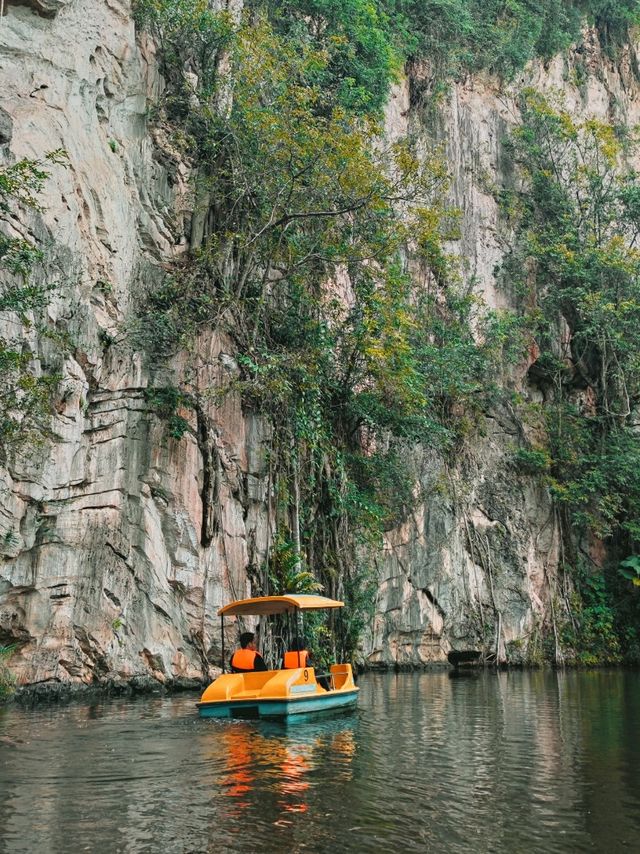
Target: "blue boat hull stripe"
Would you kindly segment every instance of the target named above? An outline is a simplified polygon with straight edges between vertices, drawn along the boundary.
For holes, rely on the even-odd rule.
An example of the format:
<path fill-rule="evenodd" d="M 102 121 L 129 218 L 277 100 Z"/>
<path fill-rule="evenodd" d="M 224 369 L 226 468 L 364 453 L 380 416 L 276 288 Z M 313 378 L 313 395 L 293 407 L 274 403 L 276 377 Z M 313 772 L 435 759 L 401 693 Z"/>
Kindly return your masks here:
<path fill-rule="evenodd" d="M 286 717 L 298 714 L 317 712 L 334 709 L 355 704 L 357 700 L 358 690 L 345 692 L 332 696 L 322 695 L 316 698 L 306 697 L 291 698 L 284 700 L 269 700 L 249 699 L 224 702 L 198 703 L 200 717 L 229 717 L 234 710 L 239 711 L 251 709 L 257 709 L 259 717 Z"/>

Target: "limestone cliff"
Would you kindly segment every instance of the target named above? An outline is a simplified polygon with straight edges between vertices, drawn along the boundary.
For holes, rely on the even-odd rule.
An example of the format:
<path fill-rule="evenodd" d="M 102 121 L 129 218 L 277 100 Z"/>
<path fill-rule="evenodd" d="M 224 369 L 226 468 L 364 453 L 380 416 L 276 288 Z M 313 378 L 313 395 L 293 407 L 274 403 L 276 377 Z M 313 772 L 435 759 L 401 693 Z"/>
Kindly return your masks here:
<path fill-rule="evenodd" d="M 191 231 L 189 164 L 172 155 L 148 116 L 162 85 L 153 43 L 134 29 L 129 0 L 43 0 L 39 2 L 5 2 L 5 16 L 0 22 L 0 153 L 5 164 L 64 148 L 69 162 L 54 167 L 38 212 L 9 223 L 16 234 L 34 234 L 47 246 L 43 273 L 59 283 L 42 322 L 52 331 L 65 332 L 70 343 L 58 365 L 62 378 L 53 438 L 28 457 L 15 457 L 2 472 L 0 503 L 0 644 L 18 643 L 11 665 L 21 683 L 71 682 L 85 684 L 150 676 L 162 682 L 209 676 L 220 643 L 215 610 L 227 598 L 248 595 L 267 548 L 265 425 L 243 410 L 232 393 L 190 416 L 192 429 L 182 440 L 172 439 L 147 402 L 149 367 L 122 330 L 145 288 L 188 249 Z M 562 596 L 562 581 L 557 578 L 558 532 L 551 499 L 536 481 L 515 477 L 509 461 L 521 429 L 507 407 L 493 413 L 485 432 L 454 469 L 428 454 L 423 461 L 425 501 L 399 529 L 388 532 L 376 563 L 380 581 L 373 623 L 363 639 L 362 658 L 372 666 L 443 661 L 448 650 L 477 643 L 479 628 L 489 645 L 526 647 L 548 615 L 550 589 Z M 614 65 L 602 55 L 594 38 L 580 59 L 588 75 L 576 84 L 571 57 L 530 67 L 509 93 L 489 79 L 468 79 L 453 87 L 434 121 L 409 94 L 419 89 L 419 68 L 410 84 L 397 88 L 386 112 L 389 135 L 400 135 L 408 128 L 443 140 L 452 171 L 454 197 L 463 214 L 460 252 L 468 276 L 490 306 L 508 305 L 494 274 L 508 243 L 491 188 L 505 180 L 501 142 L 518 115 L 513 92 L 524 83 L 546 90 L 561 89 L 575 115 L 595 114 L 632 125 L 639 121 L 638 86 L 626 55 Z M 197 348 L 208 387 L 236 369 L 230 342 L 204 335 Z M 51 357 L 49 339 L 31 329 L 23 337 L 35 363 Z M 537 393 L 523 363 L 514 382 L 533 399 Z"/>
<path fill-rule="evenodd" d="M 550 593 L 562 609 L 571 591 L 558 566 L 562 545 L 558 522 L 549 494 L 533 479 L 517 476 L 509 459 L 526 431 L 507 404 L 490 414 L 484 435 L 477 438 L 471 453 L 452 470 L 435 460 L 429 460 L 423 485 L 428 499 L 406 524 L 386 535 L 383 553 L 378 559 L 380 585 L 374 622 L 367 650 L 369 663 L 412 665 L 440 660 L 449 649 L 465 648 L 479 626 L 490 645 L 498 641 L 497 653 L 517 662 L 541 640 L 540 631 L 551 616 Z M 552 95 L 560 93 L 568 110 L 579 119 L 591 116 L 623 126 L 636 127 L 639 117 L 639 84 L 633 70 L 634 50 L 629 48 L 615 64 L 602 53 L 596 33 L 589 33 L 579 51 L 564 57 L 558 56 L 547 66 L 533 64 L 506 90 L 487 78 L 472 78 L 452 87 L 435 123 L 426 129 L 444 143 L 452 171 L 455 202 L 463 212 L 462 239 L 458 248 L 467 272 L 488 305 L 506 308 L 510 298 L 499 288 L 497 272 L 511 237 L 501 221 L 493 189 L 513 181 L 505 162 L 503 145 L 509 129 L 519 120 L 516 93 L 526 86 Z M 425 127 L 406 89 L 399 93 L 390 108 L 394 126 Z M 529 372 L 535 354 L 516 371 L 514 386 L 530 401 L 542 401 L 542 396 Z M 420 88 L 419 68 L 412 84 Z M 576 73 L 577 64 L 587 73 L 584 77 Z"/>
<path fill-rule="evenodd" d="M 20 682 L 91 681 L 150 675 L 162 681 L 208 675 L 213 614 L 227 596 L 248 594 L 247 566 L 256 562 L 265 537 L 261 500 L 260 427 L 254 420 L 243 418 L 238 401 L 228 398 L 223 407 L 211 409 L 206 437 L 201 444 L 191 434 L 180 442 L 166 438 L 163 424 L 153 416 L 143 394 L 149 379 L 140 357 L 128 347 L 121 329 L 132 303 L 156 268 L 178 256 L 185 249 L 186 166 L 166 160 L 150 133 L 148 111 L 160 86 L 152 45 L 136 39 L 129 2 L 76 1 L 48 5 L 52 16 L 40 17 L 24 5 L 10 5 L 0 25 L 2 60 L 3 157 L 9 162 L 60 148 L 67 152 L 68 165 L 55 167 L 41 200 L 42 210 L 29 221 L 13 226 L 37 233 L 47 247 L 46 273 L 62 282 L 48 310 L 48 326 L 69 331 L 72 346 L 61 367 L 64 376 L 53 441 L 27 458 L 14 460 L 2 474 L 2 568 L 0 580 L 0 633 L 3 643 L 20 642 L 12 664 Z M 214 370 L 229 370 L 223 341 L 205 340 L 201 346 Z M 47 342 L 35 339 L 26 342 L 38 361 Z M 208 456 L 205 493 L 203 448 Z"/>

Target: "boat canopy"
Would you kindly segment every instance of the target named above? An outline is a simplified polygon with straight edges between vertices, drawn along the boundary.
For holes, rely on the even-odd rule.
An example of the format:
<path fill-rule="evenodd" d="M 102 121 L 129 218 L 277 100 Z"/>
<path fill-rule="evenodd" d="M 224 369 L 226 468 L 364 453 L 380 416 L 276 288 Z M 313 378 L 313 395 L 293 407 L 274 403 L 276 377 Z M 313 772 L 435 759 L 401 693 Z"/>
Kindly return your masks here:
<path fill-rule="evenodd" d="M 344 602 L 317 595 L 307 594 L 288 594 L 279 596 L 258 597 L 235 601 L 225 606 L 218 611 L 219 616 L 272 615 L 292 612 L 300 610 L 319 610 L 344 607 Z"/>

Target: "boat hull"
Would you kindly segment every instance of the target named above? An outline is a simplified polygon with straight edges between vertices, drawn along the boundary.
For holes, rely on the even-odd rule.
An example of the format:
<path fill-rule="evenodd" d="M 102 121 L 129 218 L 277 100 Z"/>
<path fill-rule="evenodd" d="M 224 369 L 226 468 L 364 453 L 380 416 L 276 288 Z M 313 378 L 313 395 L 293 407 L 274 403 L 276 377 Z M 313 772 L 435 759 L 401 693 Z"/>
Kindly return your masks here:
<path fill-rule="evenodd" d="M 311 697 L 284 699 L 241 700 L 209 703 L 203 702 L 198 704 L 199 716 L 205 718 L 234 718 L 239 717 L 273 719 L 290 719 L 355 707 L 357 703 L 358 688 L 352 691 L 329 692 Z"/>
<path fill-rule="evenodd" d="M 227 718 L 232 717 L 242 717 L 276 719 L 290 719 L 353 707 L 357 701 L 358 689 L 354 683 L 351 665 L 331 665 L 331 672 L 317 680 L 313 666 L 284 670 L 222 674 L 206 689 L 197 705 L 201 717 Z"/>

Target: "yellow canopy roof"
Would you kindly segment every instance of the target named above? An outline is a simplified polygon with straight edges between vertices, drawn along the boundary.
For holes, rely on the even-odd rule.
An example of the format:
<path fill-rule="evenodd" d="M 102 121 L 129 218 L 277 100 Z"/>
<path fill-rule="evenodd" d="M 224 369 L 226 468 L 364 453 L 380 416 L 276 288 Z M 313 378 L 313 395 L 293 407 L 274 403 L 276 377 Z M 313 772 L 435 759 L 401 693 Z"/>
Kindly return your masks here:
<path fill-rule="evenodd" d="M 218 615 L 223 616 L 268 615 L 278 614 L 300 610 L 315 610 L 344 607 L 344 602 L 330 599 L 326 597 L 310 594 L 288 594 L 280 596 L 257 597 L 233 602 L 225 606 L 218 611 Z"/>

